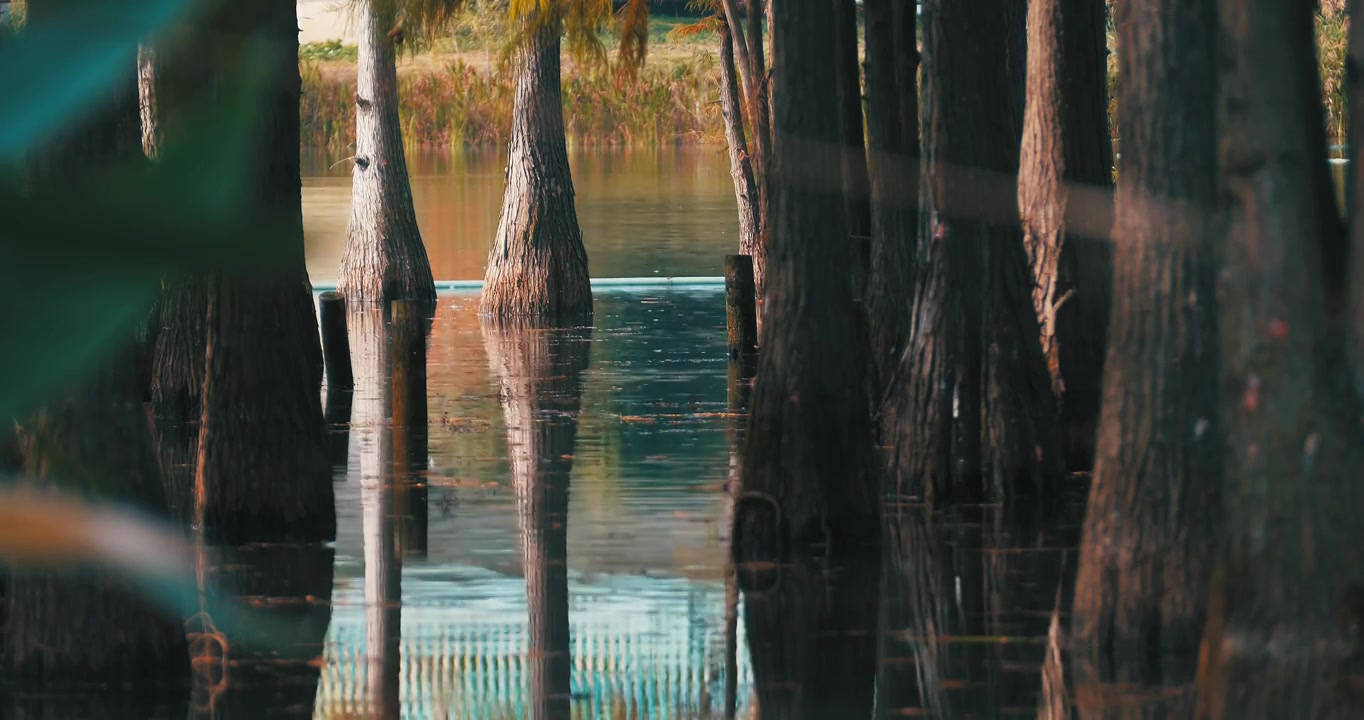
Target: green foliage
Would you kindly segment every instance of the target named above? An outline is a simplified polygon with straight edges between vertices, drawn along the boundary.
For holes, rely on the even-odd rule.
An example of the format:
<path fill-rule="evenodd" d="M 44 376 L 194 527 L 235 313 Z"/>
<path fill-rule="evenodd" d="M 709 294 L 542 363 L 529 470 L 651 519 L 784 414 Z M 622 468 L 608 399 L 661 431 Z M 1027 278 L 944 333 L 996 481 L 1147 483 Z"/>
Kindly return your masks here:
<path fill-rule="evenodd" d="M 307 43 L 300 45 L 300 59 L 309 62 L 328 62 L 341 61 L 354 62 L 358 60 L 358 50 L 356 46 L 343 44 L 342 41 L 336 39 L 321 42 Z"/>
<path fill-rule="evenodd" d="M 1345 69 L 1347 58 L 1349 22 L 1348 16 L 1339 7 L 1332 11 L 1329 2 L 1324 4 L 1324 11 L 1318 14 L 1316 21 L 1316 34 L 1319 68 L 1326 121 L 1328 142 L 1335 144 L 1345 144 L 1347 137 L 1347 109 L 1345 79 Z"/>
<path fill-rule="evenodd" d="M 723 142 L 723 128 L 718 105 L 718 70 L 710 53 L 697 53 L 687 60 L 647 65 L 633 78 L 624 78 L 600 68 L 569 68 L 563 77 L 564 119 L 570 142 L 581 145 L 658 145 L 681 141 Z M 399 77 L 400 115 L 406 146 L 497 146 L 509 136 L 514 79 L 509 73 L 479 69 L 457 60 L 439 69 L 405 71 Z M 300 109 L 303 141 L 306 146 L 344 148 L 353 143 L 355 78 L 352 73 L 326 72 L 311 62 L 302 67 L 304 93 Z"/>

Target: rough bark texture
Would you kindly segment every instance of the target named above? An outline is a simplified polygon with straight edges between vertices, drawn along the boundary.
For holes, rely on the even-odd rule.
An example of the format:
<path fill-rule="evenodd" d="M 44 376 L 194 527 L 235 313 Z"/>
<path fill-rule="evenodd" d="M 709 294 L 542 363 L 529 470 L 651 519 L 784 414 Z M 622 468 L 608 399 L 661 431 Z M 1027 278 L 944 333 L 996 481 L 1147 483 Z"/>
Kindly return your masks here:
<path fill-rule="evenodd" d="M 871 233 L 870 197 L 866 148 L 864 140 L 863 98 L 859 58 L 857 8 L 856 0 L 836 0 L 833 29 L 835 52 L 837 100 L 841 119 L 843 150 L 841 170 L 843 180 L 844 208 L 848 229 L 849 240 L 854 249 L 854 297 L 863 298 L 870 262 L 868 253 Z"/>
<path fill-rule="evenodd" d="M 1221 319 L 1222 387 L 1221 416 L 1227 427 L 1223 558 L 1211 595 L 1199 673 L 1199 713 L 1204 718 L 1357 717 L 1364 702 L 1364 560 L 1358 551 L 1364 536 L 1357 510 L 1364 504 L 1364 431 L 1361 427 L 1361 406 L 1346 359 L 1345 330 L 1332 297 L 1341 271 L 1323 263 L 1335 249 L 1320 201 L 1331 192 L 1321 176 L 1320 94 L 1300 68 L 1313 54 L 1312 6 L 1258 1 L 1221 4 L 1218 124 L 1221 198 L 1228 213 L 1217 289 L 1227 308 Z"/>
<path fill-rule="evenodd" d="M 530 697 L 528 717 L 540 720 L 567 720 L 570 714 L 570 679 L 572 663 L 569 640 L 567 568 L 567 517 L 570 479 L 582 389 L 582 377 L 590 358 L 590 332 L 485 324 L 484 332 L 491 366 L 499 378 L 516 499 L 529 613 Z"/>
<path fill-rule="evenodd" d="M 755 530 L 793 546 L 824 541 L 843 546 L 876 538 L 880 485 L 871 469 L 869 414 L 863 387 L 864 363 L 858 330 L 849 321 L 854 312 L 851 282 L 852 254 L 848 242 L 840 192 L 814 187 L 801 178 L 811 172 L 838 172 L 841 135 L 838 109 L 827 101 L 835 89 L 834 70 L 825 60 L 833 50 L 833 40 L 825 30 L 833 21 L 832 3 L 793 5 L 775 14 L 777 101 L 775 108 L 777 149 L 773 178 L 775 206 L 773 235 L 770 244 L 766 318 L 761 330 L 760 353 L 743 473 L 745 494 L 755 494 L 780 509 L 779 518 L 766 517 Z M 745 557 L 772 556 L 746 529 L 734 538 Z M 745 506 L 738 511 L 739 528 L 747 527 Z"/>
<path fill-rule="evenodd" d="M 356 13 L 359 44 L 356 104 L 356 145 L 353 174 L 352 209 L 339 277 L 339 288 L 351 304 L 385 304 L 393 300 L 415 300 L 426 313 L 434 313 L 435 291 L 430 265 L 418 228 L 403 147 L 399 116 L 395 39 L 389 32 L 394 26 L 393 3 L 383 0 L 366 0 Z"/>
<path fill-rule="evenodd" d="M 317 324 L 304 262 L 300 188 L 298 107 L 300 87 L 296 56 L 298 47 L 295 7 L 277 0 L 257 0 L 232 6 L 231 17 L 216 18 L 196 40 L 207 57 L 233 57 L 251 31 L 268 40 L 267 60 L 273 71 L 263 107 L 258 164 L 252 169 L 254 184 L 247 211 L 289 248 L 286 259 L 278 266 L 251 273 L 223 271 L 207 286 L 190 279 L 181 298 L 163 297 L 162 307 L 178 325 L 164 328 L 158 339 L 158 378 L 164 397 L 167 387 L 180 389 L 172 394 L 199 403 L 200 433 L 204 440 L 203 520 L 213 535 L 225 540 L 330 540 L 335 534 L 335 514 L 327 451 L 327 436 L 320 403 L 322 361 Z M 211 323 L 196 313 L 199 292 L 213 309 Z M 205 329 L 198 342 L 213 354 L 195 350 L 194 326 L 201 321 Z M 212 388 L 211 401 L 201 403 L 196 383 Z M 191 69 L 176 80 L 182 84 L 198 70 Z M 199 369 L 183 364 L 192 358 L 201 362 Z"/>
<path fill-rule="evenodd" d="M 746 593 L 744 607 L 746 636 L 750 652 L 757 711 L 753 717 L 763 720 L 812 720 L 828 718 L 869 718 L 874 704 L 876 633 L 879 569 L 876 555 L 850 557 L 829 565 L 805 557 L 782 568 L 778 586 L 767 591 Z"/>
<path fill-rule="evenodd" d="M 144 44 L 139 47 L 137 61 L 140 127 L 143 152 L 149 158 L 156 159 L 159 155 L 161 140 L 161 131 L 158 117 L 156 91 L 157 61 L 155 47 L 149 44 Z"/>
<path fill-rule="evenodd" d="M 753 178 L 752 200 L 756 205 L 756 234 L 747 246 L 741 233 L 740 253 L 754 257 L 758 323 L 761 328 L 766 292 L 766 275 L 768 248 L 771 229 L 771 175 L 773 144 L 769 83 L 765 62 L 763 38 L 763 10 L 772 7 L 763 0 L 749 0 L 746 14 L 747 32 L 741 24 L 736 0 L 722 0 L 723 30 L 731 36 L 736 60 L 728 67 L 722 57 L 721 70 L 732 74 L 728 81 L 722 73 L 722 83 L 734 84 L 732 69 L 737 69 L 743 100 L 741 106 L 747 119 L 750 133 L 747 144 L 749 163 Z M 729 93 L 723 84 L 721 93 Z M 731 142 L 731 154 L 735 147 Z"/>
<path fill-rule="evenodd" d="M 1019 201 L 1026 245 L 1035 282 L 1032 293 L 1055 397 L 1062 402 L 1062 420 L 1068 431 L 1067 455 L 1075 469 L 1088 469 L 1092 462 L 1111 289 L 1111 250 L 1105 238 L 1081 237 L 1067 231 L 1067 212 L 1072 212 L 1067 185 L 1112 186 L 1112 146 L 1107 126 L 1105 9 L 1102 1 L 1031 0 L 1028 7 L 1028 87 L 1020 166 Z"/>
<path fill-rule="evenodd" d="M 924 496 L 952 493 L 962 497 L 997 496 L 1040 489 L 1059 475 L 1061 456 L 1055 409 L 1030 299 L 1031 275 L 1016 225 L 963 210 L 980 191 L 962 169 L 978 169 L 1013 175 L 1017 172 L 1023 96 L 1023 15 L 1017 3 L 993 0 L 986 7 L 939 1 L 925 3 L 924 63 L 925 135 L 921 195 L 922 231 L 915 251 L 910 336 L 883 419 L 883 440 L 893 446 L 890 461 L 892 476 L 901 493 Z M 1002 207 L 991 217 L 1017 217 L 1016 197 L 994 197 L 985 200 Z"/>
<path fill-rule="evenodd" d="M 1214 117 L 1215 8 L 1213 1 L 1142 0 L 1121 4 L 1118 19 L 1120 54 L 1119 130 L 1127 146 L 1142 150 L 1127 154 L 1116 201 L 1114 298 L 1097 459 L 1081 553 L 1072 630 L 1072 655 L 1078 707 L 1085 717 L 1176 717 L 1190 713 L 1197 652 L 1218 525 L 1221 426 L 1217 414 L 1217 301 L 1214 289 L 1215 176 Z"/>
<path fill-rule="evenodd" d="M 907 14 L 911 43 L 916 22 L 913 12 L 906 12 L 893 0 L 869 0 L 864 4 L 866 15 L 866 73 L 868 163 L 872 215 L 869 276 L 866 297 L 870 349 L 878 401 L 892 377 L 909 331 L 912 263 L 917 219 L 918 102 L 913 67 L 917 68 L 917 50 L 912 47 L 906 52 L 898 45 L 903 41 L 897 34 L 897 15 Z M 913 68 L 901 68 L 897 62 L 901 58 L 911 59 Z"/>
<path fill-rule="evenodd" d="M 731 174 L 734 183 L 739 219 L 739 253 L 753 258 L 755 278 L 762 273 L 758 263 L 766 258 L 761 251 L 762 245 L 757 186 L 746 139 L 739 85 L 736 77 L 734 40 L 727 24 L 720 24 L 720 84 L 722 113 Z"/>
<path fill-rule="evenodd" d="M 489 256 L 480 312 L 495 318 L 522 318 L 540 321 L 559 321 L 591 314 L 592 304 L 587 257 L 577 219 L 564 133 L 560 71 L 560 32 L 563 24 L 557 19 L 540 18 L 526 21 L 538 24 L 518 49 L 514 66 L 517 76 L 503 206 L 499 228 Z"/>

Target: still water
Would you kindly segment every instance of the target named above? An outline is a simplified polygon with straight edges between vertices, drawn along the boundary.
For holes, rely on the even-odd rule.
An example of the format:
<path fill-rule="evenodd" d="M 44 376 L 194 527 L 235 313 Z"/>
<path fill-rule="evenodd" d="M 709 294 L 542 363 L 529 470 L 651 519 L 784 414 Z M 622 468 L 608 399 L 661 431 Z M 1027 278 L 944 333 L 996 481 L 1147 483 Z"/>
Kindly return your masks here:
<path fill-rule="evenodd" d="M 658 149 L 609 151 L 595 150 L 569 151 L 579 220 L 589 258 L 592 278 L 722 275 L 724 255 L 737 249 L 737 211 L 724 148 L 678 146 Z M 409 154 L 409 169 L 418 224 L 437 280 L 482 280 L 488 252 L 497 229 L 503 191 L 503 158 L 495 151 L 421 152 Z M 342 155 L 305 152 L 303 159 L 303 204 L 310 276 L 315 284 L 335 284 L 349 219 L 352 163 Z"/>
<path fill-rule="evenodd" d="M 888 503 L 886 546 L 880 556 L 796 560 L 740 591 L 726 566 L 732 478 L 745 420 L 743 385 L 731 384 L 720 289 L 661 287 L 597 291 L 592 327 L 556 331 L 490 330 L 479 322 L 474 292 L 442 292 L 434 318 L 414 353 L 393 351 L 394 331 L 380 318 L 353 314 L 350 324 L 355 391 L 326 397 L 333 430 L 338 539 L 322 548 L 238 548 L 211 570 L 220 577 L 250 576 L 252 603 L 283 615 L 298 632 L 287 656 L 253 656 L 235 646 L 196 659 L 194 693 L 188 699 L 29 697 L 0 705 L 0 716 L 28 718 L 546 718 L 749 718 L 1036 717 L 1046 636 L 1055 610 L 1069 594 L 1085 489 L 1079 481 L 1041 508 L 969 507 L 934 515 L 903 499 Z M 721 154 L 704 148 L 573 156 L 578 205 L 594 277 L 716 275 L 734 244 L 734 201 Z M 414 156 L 413 187 L 421 228 L 438 279 L 480 279 L 501 199 L 501 166 L 495 155 Z M 316 284 L 334 283 L 348 216 L 349 174 L 335 159 L 312 157 L 303 186 L 310 272 Z"/>

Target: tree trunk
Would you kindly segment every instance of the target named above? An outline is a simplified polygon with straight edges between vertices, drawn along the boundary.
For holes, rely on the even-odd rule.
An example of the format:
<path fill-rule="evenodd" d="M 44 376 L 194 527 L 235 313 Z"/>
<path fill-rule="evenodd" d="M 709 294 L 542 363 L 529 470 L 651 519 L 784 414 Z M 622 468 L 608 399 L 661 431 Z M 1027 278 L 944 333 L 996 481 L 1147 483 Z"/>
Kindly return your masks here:
<path fill-rule="evenodd" d="M 560 44 L 561 20 L 557 17 L 526 20 L 538 24 L 518 48 L 515 62 L 517 77 L 503 207 L 497 235 L 489 256 L 480 312 L 501 320 L 516 317 L 540 321 L 557 321 L 591 314 L 592 302 L 587 257 L 577 219 L 564 131 L 560 77 Z"/>
<path fill-rule="evenodd" d="M 158 117 L 156 91 L 157 63 L 155 46 L 148 44 L 139 45 L 137 60 L 140 120 L 142 145 L 144 154 L 149 158 L 156 159 L 159 155 L 161 143 L 161 130 Z"/>
<path fill-rule="evenodd" d="M 984 195 L 989 218 L 970 205 L 981 193 L 972 170 L 993 172 L 1007 177 L 1017 174 L 1022 107 L 1022 13 L 1015 3 L 995 0 L 987 9 L 946 2 L 924 3 L 925 135 L 921 203 L 923 229 L 915 251 L 910 341 L 896 372 L 898 385 L 883 417 L 883 439 L 893 446 L 890 468 L 900 493 L 931 497 L 949 493 L 964 497 L 998 496 L 1040 489 L 1061 474 L 1060 444 L 1036 316 L 1030 308 L 1031 275 L 1016 224 L 1004 219 L 1017 217 L 1016 188 L 1010 184 L 1008 196 Z"/>
<path fill-rule="evenodd" d="M 721 50 L 720 59 L 721 105 L 730 165 L 730 173 L 734 183 L 739 217 L 739 253 L 753 257 L 755 280 L 761 273 L 759 262 L 766 259 L 762 249 L 758 192 L 745 134 L 739 86 L 736 78 L 734 40 L 727 24 L 722 23 L 719 30 Z"/>
<path fill-rule="evenodd" d="M 210 284 L 205 363 L 209 395 L 201 400 L 201 437 L 207 465 L 203 466 L 203 523 L 220 540 L 328 540 L 336 538 L 336 514 L 321 401 L 322 351 L 304 262 L 299 163 L 299 90 L 296 7 L 281 0 L 256 0 L 245 9 L 233 4 L 233 11 L 249 14 L 236 23 L 248 23 L 266 37 L 266 59 L 278 70 L 267 96 L 254 203 L 248 210 L 290 247 L 288 263 L 253 273 L 224 273 Z M 244 33 L 227 41 L 240 41 Z"/>
<path fill-rule="evenodd" d="M 844 211 L 847 219 L 849 240 L 854 248 L 854 295 L 859 298 L 864 298 L 870 263 L 869 249 L 871 232 L 870 201 L 867 154 L 864 138 L 863 103 L 858 41 L 857 4 L 854 0 L 836 0 L 833 32 L 836 70 L 837 102 L 840 110 L 843 144 L 841 171 L 843 182 Z"/>
<path fill-rule="evenodd" d="M 899 114 L 901 124 L 902 144 L 908 154 L 917 158 L 919 154 L 920 142 L 919 90 L 920 60 L 918 34 L 918 18 L 915 4 L 895 1 L 892 8 L 891 18 L 894 48 L 893 53 L 896 79 L 901 92 Z M 918 193 L 909 196 L 915 201 L 916 212 Z M 916 170 L 913 178 L 916 183 L 919 175 Z"/>
<path fill-rule="evenodd" d="M 425 313 L 434 313 L 435 289 L 430 266 L 417 224 L 405 158 L 399 115 L 395 40 L 389 32 L 395 24 L 393 3 L 383 0 L 368 0 L 357 10 L 359 46 L 356 116 L 357 141 L 353 173 L 352 210 L 340 272 L 339 288 L 350 304 L 386 304 L 395 299 L 416 301 Z"/>
<path fill-rule="evenodd" d="M 1221 319 L 1222 387 L 1229 389 L 1220 404 L 1227 430 L 1222 561 L 1211 592 L 1198 680 L 1200 718 L 1357 717 L 1364 698 L 1360 681 L 1364 652 L 1364 559 L 1357 551 L 1364 539 L 1357 511 L 1364 503 L 1364 434 L 1361 427 L 1361 404 L 1346 359 L 1345 329 L 1332 296 L 1341 271 L 1323 264 L 1336 249 L 1320 198 L 1330 193 L 1317 167 L 1322 163 L 1320 95 L 1301 68 L 1314 52 L 1312 6 L 1259 2 L 1221 3 L 1220 23 L 1219 166 L 1227 223 L 1219 254 L 1224 264 L 1218 279 L 1218 296 L 1228 309 Z"/>
<path fill-rule="evenodd" d="M 912 58 L 917 66 L 917 50 L 902 51 L 896 25 L 902 10 L 894 0 L 869 0 L 864 4 L 866 16 L 866 69 L 868 164 L 872 211 L 869 279 L 866 300 L 876 399 L 881 399 L 895 370 L 909 330 L 912 264 L 917 216 L 918 128 L 917 93 L 912 70 L 906 71 L 896 63 L 902 57 Z M 911 42 L 916 20 L 913 12 L 907 12 Z M 905 132 L 906 124 L 913 130 L 912 135 Z"/>
<path fill-rule="evenodd" d="M 1050 372 L 1053 393 L 1062 406 L 1062 422 L 1068 432 L 1067 455 L 1073 469 L 1088 469 L 1092 463 L 1111 289 L 1112 253 L 1105 238 L 1082 237 L 1067 232 L 1067 212 L 1094 212 L 1091 208 L 1070 209 L 1067 185 L 1112 186 L 1112 148 L 1107 126 L 1105 10 L 1101 0 L 1066 3 L 1059 0 L 1031 0 L 1028 11 L 1028 87 L 1021 157 L 1019 200 L 1026 245 L 1035 282 L 1031 296 L 1041 325 L 1042 346 Z"/>
<path fill-rule="evenodd" d="M 571 661 L 568 608 L 567 563 L 567 518 L 570 480 L 582 389 L 582 376 L 589 362 L 590 331 L 554 331 L 548 328 L 512 327 L 489 323 L 483 328 L 491 365 L 499 378 L 518 513 L 529 617 L 530 688 L 530 717 L 539 720 L 567 720 L 570 714 L 570 689 Z"/>
<path fill-rule="evenodd" d="M 1113 243 L 1116 251 L 1114 295 L 1097 458 L 1081 548 L 1072 630 L 1072 665 L 1078 705 L 1084 717 L 1188 717 L 1211 564 L 1209 549 L 1217 543 L 1221 429 L 1217 414 L 1217 322 L 1212 218 L 1215 212 L 1214 77 L 1214 1 L 1136 0 L 1119 6 L 1119 132 L 1142 152 L 1128 152 L 1118 190 Z"/>
<path fill-rule="evenodd" d="M 840 168 L 841 127 L 837 108 L 826 101 L 835 91 L 835 71 L 826 61 L 833 49 L 833 38 L 823 30 L 833 23 L 832 3 L 814 3 L 776 12 L 773 32 L 777 49 L 776 162 L 773 175 L 775 210 L 771 243 L 767 305 L 744 462 L 744 492 L 764 501 L 739 507 L 734 541 L 746 559 L 772 559 L 774 549 L 760 547 L 753 530 L 792 547 L 826 541 L 837 547 L 876 540 L 880 485 L 871 467 L 869 413 L 862 383 L 865 367 L 857 330 L 849 320 L 855 314 L 851 284 L 852 253 L 848 243 L 840 192 L 811 184 L 808 177 Z M 760 506 L 778 508 L 778 517 L 749 511 Z"/>
<path fill-rule="evenodd" d="M 1349 320 L 1351 347 L 1351 363 L 1355 373 L 1355 385 L 1358 393 L 1364 394 L 1364 283 L 1359 280 L 1364 277 L 1364 218 L 1364 174 L 1364 111 L 1349 114 L 1349 194 L 1347 198 L 1348 212 L 1350 218 L 1349 237 L 1349 277 L 1354 279 L 1349 285 Z M 1364 21 L 1350 24 L 1348 61 L 1346 68 L 1349 107 L 1364 108 Z M 1364 10 L 1356 11 L 1360 0 L 1350 0 L 1350 18 L 1364 18 Z"/>
<path fill-rule="evenodd" d="M 6 676 L 32 688 L 88 688 L 101 685 L 136 686 L 145 690 L 185 685 L 188 660 L 184 635 L 177 620 L 145 601 L 130 581 L 104 570 L 77 575 L 70 569 L 10 566 L 0 581 L 0 657 L 7 669 Z M 131 332 L 109 357 L 32 416 L 14 423 L 16 474 L 26 485 L 77 495 L 94 502 L 123 504 L 163 520 L 167 515 L 166 495 L 157 469 L 140 389 L 135 337 Z M 63 130 L 29 157 L 29 180 L 35 184 L 88 179 L 101 170 L 140 159 L 137 93 L 134 58 L 130 52 L 124 59 L 126 70 L 107 91 L 110 98 L 84 119 Z M 82 3 L 43 0 L 28 7 L 28 28 L 39 31 L 62 20 L 62 12 Z"/>
<path fill-rule="evenodd" d="M 729 34 L 737 61 L 727 65 L 721 57 L 722 95 L 729 92 L 724 83 L 734 84 L 733 70 L 737 68 L 743 99 L 742 105 L 751 133 L 749 163 L 753 177 L 752 202 L 756 203 L 756 233 L 751 244 L 746 246 L 741 232 L 740 253 L 753 256 L 756 292 L 756 304 L 758 327 L 762 325 L 766 286 L 766 272 L 771 223 L 771 190 L 769 178 L 772 164 L 772 132 L 769 85 L 765 64 L 763 37 L 763 8 L 771 8 L 762 0 L 748 0 L 746 17 L 747 32 L 739 21 L 738 4 L 733 0 L 723 0 L 721 6 L 723 31 Z M 731 72 L 730 80 L 725 80 L 725 72 Z M 728 101 L 722 96 L 722 104 Z"/>

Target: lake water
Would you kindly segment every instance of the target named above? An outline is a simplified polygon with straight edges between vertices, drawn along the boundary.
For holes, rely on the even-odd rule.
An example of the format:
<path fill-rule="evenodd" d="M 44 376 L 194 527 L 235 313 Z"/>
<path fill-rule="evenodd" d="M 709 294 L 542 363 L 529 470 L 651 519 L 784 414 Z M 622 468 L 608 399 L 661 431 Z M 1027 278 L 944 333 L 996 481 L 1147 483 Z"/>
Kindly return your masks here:
<path fill-rule="evenodd" d="M 335 416 L 338 539 L 328 548 L 242 548 L 214 570 L 224 577 L 251 576 L 251 596 L 282 613 L 297 630 L 292 658 L 244 656 L 232 645 L 226 662 L 196 662 L 196 689 L 187 704 L 134 698 L 19 698 L 8 717 L 193 718 L 703 718 L 1036 717 L 1044 634 L 1074 561 L 1085 487 L 1079 481 L 1046 507 L 1004 516 L 992 506 L 930 516 L 911 505 L 889 505 L 884 553 L 835 565 L 820 560 L 796 562 L 740 594 L 726 566 L 731 475 L 745 420 L 741 387 L 730 384 L 721 290 L 661 286 L 597 291 L 593 327 L 550 332 L 491 331 L 479 322 L 475 292 L 442 292 L 421 356 L 408 367 L 388 351 L 391 330 L 378 317 L 351 316 L 356 387 L 349 406 Z M 577 153 L 573 158 L 578 206 L 594 277 L 717 275 L 734 244 L 734 201 L 722 154 L 707 148 L 638 153 Z M 437 279 L 481 279 L 501 200 L 501 165 L 493 154 L 419 155 L 411 161 L 418 217 Z M 334 283 L 349 212 L 349 166 L 321 156 L 305 163 L 304 198 L 310 272 L 316 284 Z M 425 423 L 394 419 L 422 397 Z"/>

